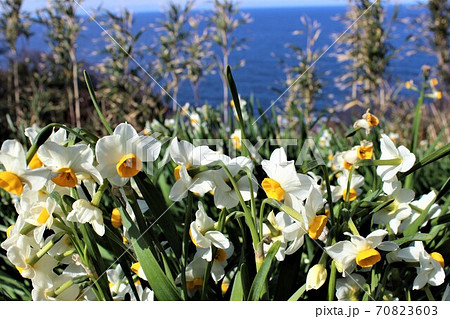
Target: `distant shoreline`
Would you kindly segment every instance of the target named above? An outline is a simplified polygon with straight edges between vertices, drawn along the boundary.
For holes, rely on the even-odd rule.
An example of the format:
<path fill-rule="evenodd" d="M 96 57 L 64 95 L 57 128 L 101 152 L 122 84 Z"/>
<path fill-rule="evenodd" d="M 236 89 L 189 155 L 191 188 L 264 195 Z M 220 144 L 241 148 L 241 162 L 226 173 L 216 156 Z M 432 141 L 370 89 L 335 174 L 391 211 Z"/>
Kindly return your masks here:
<path fill-rule="evenodd" d="M 270 5 L 264 6 L 240 6 L 240 10 L 269 10 L 301 9 L 307 8 L 309 9 L 318 8 L 344 8 L 348 6 L 347 4 L 333 4 L 331 5 L 301 5 L 271 6 Z M 164 6 L 157 9 L 139 9 L 141 8 L 126 8 L 136 14 L 159 13 L 164 13 Z M 404 8 L 417 6 L 424 3 L 393 4 L 391 3 L 389 4 L 384 4 L 384 7 L 390 7 L 399 6 Z M 200 7 L 194 9 L 193 12 L 203 12 L 212 11 L 212 7 Z M 81 16 L 88 16 L 90 15 L 80 9 L 78 14 Z M 122 9 L 110 9 L 102 8 L 112 12 L 118 12 L 125 7 L 120 8 Z M 91 7 L 93 8 L 84 8 L 90 13 L 97 8 Z M 30 10 L 24 9 L 27 11 L 32 11 L 32 15 L 37 9 Z M 44 7 L 40 8 L 43 9 Z"/>

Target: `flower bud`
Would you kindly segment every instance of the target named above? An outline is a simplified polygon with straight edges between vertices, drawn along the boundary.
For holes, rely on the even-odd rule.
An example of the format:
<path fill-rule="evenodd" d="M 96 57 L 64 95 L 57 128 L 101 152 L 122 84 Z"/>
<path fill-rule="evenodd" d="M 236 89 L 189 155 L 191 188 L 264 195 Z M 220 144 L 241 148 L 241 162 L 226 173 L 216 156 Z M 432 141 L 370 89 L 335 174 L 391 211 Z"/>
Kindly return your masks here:
<path fill-rule="evenodd" d="M 327 271 L 325 267 L 321 264 L 315 264 L 308 272 L 306 282 L 306 291 L 313 289 L 317 290 L 318 289 L 325 283 L 327 276 Z"/>

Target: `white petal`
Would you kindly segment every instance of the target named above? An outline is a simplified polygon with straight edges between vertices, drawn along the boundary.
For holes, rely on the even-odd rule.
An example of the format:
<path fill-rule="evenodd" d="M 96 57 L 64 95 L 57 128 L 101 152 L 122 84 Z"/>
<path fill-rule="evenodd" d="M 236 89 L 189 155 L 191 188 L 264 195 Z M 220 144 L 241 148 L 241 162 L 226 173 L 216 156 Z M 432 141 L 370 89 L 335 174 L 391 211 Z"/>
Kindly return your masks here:
<path fill-rule="evenodd" d="M 22 146 L 18 141 L 14 140 L 6 140 L 2 145 L 0 152 L 0 161 L 4 166 L 6 170 L 15 173 L 19 172 L 22 170 L 26 169 L 26 163 L 25 152 Z M 7 160 L 12 157 L 15 160 Z M 6 155 L 8 156 L 1 156 Z"/>
<path fill-rule="evenodd" d="M 124 146 L 126 146 L 129 142 L 131 140 L 136 136 L 138 135 L 136 131 L 130 124 L 126 123 L 122 123 L 118 125 L 114 131 L 114 135 L 119 135 L 120 137 L 120 143 Z"/>
<path fill-rule="evenodd" d="M 431 284 L 429 285 L 438 286 L 444 283 L 445 279 L 445 272 L 442 267 L 438 264 L 439 265 L 436 265 L 434 270 L 431 273 L 429 277 L 429 281 L 427 281 Z"/>
<path fill-rule="evenodd" d="M 230 191 L 225 191 L 222 189 L 218 187 L 216 187 L 214 193 L 214 202 L 216 207 L 220 209 L 224 208 L 230 209 L 237 206 L 239 203 L 239 201 L 237 197 L 232 195 L 235 195 L 234 190 Z"/>
<path fill-rule="evenodd" d="M 188 185 L 186 185 L 190 183 L 190 179 L 186 182 L 183 178 L 181 178 L 177 181 L 176 181 L 171 190 L 169 195 L 169 199 L 173 201 L 180 201 L 186 197 L 187 197 L 188 193 Z"/>
<path fill-rule="evenodd" d="M 389 241 L 385 241 L 387 242 L 383 242 L 378 245 L 377 248 L 384 251 L 389 251 L 391 252 L 397 250 L 395 249 L 399 249 L 399 245 L 397 243 Z"/>
<path fill-rule="evenodd" d="M 352 242 L 348 241 L 341 241 L 337 243 L 330 247 L 325 247 L 326 252 L 327 252 L 330 257 L 338 262 L 342 265 L 344 272 L 349 265 L 349 260 L 353 260 L 355 259 L 358 252 L 355 246 Z"/>
<path fill-rule="evenodd" d="M 188 165 L 186 164 L 191 164 L 193 149 L 194 151 L 194 146 L 190 143 L 186 141 L 180 141 L 175 137 L 172 141 L 170 145 L 170 149 L 169 150 L 172 160 L 181 165 L 183 164 Z"/>
<path fill-rule="evenodd" d="M 191 223 L 190 228 L 190 233 L 195 242 L 198 247 L 205 248 L 210 248 L 211 244 L 211 242 L 209 239 L 202 235 L 195 221 Z"/>
<path fill-rule="evenodd" d="M 140 136 L 132 142 L 135 150 L 134 152 L 137 157 L 143 162 L 151 162 L 156 160 L 160 153 L 161 149 L 161 142 L 157 140 L 150 136 Z"/>
<path fill-rule="evenodd" d="M 296 237 L 289 247 L 285 250 L 285 254 L 288 255 L 294 254 L 303 244 L 304 242 L 304 237 L 302 236 L 298 237 Z"/>
<path fill-rule="evenodd" d="M 385 165 L 381 165 L 377 167 L 377 173 L 381 178 L 383 182 L 386 181 L 392 180 L 400 169 L 400 166 Z"/>
<path fill-rule="evenodd" d="M 380 142 L 380 146 L 382 154 L 388 158 L 394 159 L 399 157 L 399 152 L 392 141 L 387 135 L 383 134 L 381 136 Z"/>
<path fill-rule="evenodd" d="M 97 142 L 95 150 L 97 160 L 100 165 L 104 166 L 108 164 L 116 165 L 125 154 L 122 146 L 120 142 L 120 137 L 115 135 L 111 136 L 107 136 L 100 138 Z M 103 177 L 107 178 L 106 176 Z"/>
<path fill-rule="evenodd" d="M 205 146 L 197 146 L 199 147 L 195 147 L 191 155 L 192 165 L 197 166 L 206 165 L 218 160 L 220 158 L 218 153 L 210 149 L 209 147 Z"/>
<path fill-rule="evenodd" d="M 214 262 L 212 267 L 211 270 L 211 275 L 214 281 L 217 282 L 221 280 L 225 275 L 224 267 L 219 263 Z"/>
<path fill-rule="evenodd" d="M 401 169 L 400 170 L 401 172 L 405 172 L 412 168 L 414 165 L 416 158 L 416 156 L 408 150 L 405 146 L 401 145 L 402 146 L 399 146 L 398 150 L 403 161 L 401 165 Z"/>
<path fill-rule="evenodd" d="M 426 272 L 419 272 L 413 283 L 413 288 L 414 290 L 418 290 L 422 288 L 427 284 L 428 280 L 428 276 Z"/>
<path fill-rule="evenodd" d="M 413 190 L 409 189 L 397 189 L 393 194 L 394 198 L 400 203 L 410 203 L 414 198 L 415 194 Z"/>
<path fill-rule="evenodd" d="M 285 151 L 283 147 L 280 147 L 282 148 L 275 149 L 272 153 L 270 157 L 270 162 L 282 164 L 283 163 L 287 163 L 287 157 Z"/>
<path fill-rule="evenodd" d="M 420 258 L 420 251 L 418 250 L 414 247 L 409 247 L 401 249 L 399 252 L 398 251 L 397 257 L 402 259 L 407 262 L 418 262 Z"/>
<path fill-rule="evenodd" d="M 230 243 L 229 241 L 221 232 L 217 231 L 208 231 L 207 233 L 206 231 L 205 237 L 209 239 L 215 247 L 223 249 L 227 249 L 230 245 Z"/>
<path fill-rule="evenodd" d="M 369 243 L 370 243 L 372 248 L 375 248 L 379 246 L 383 240 L 384 238 L 388 233 L 386 230 L 378 229 L 369 234 L 366 238 Z"/>
<path fill-rule="evenodd" d="M 29 185 L 31 190 L 36 191 L 37 191 L 43 188 L 48 180 L 51 178 L 52 174 L 48 169 L 44 168 L 38 168 L 40 169 L 28 170 L 27 170 L 20 176 L 22 180 L 23 180 Z"/>
<path fill-rule="evenodd" d="M 99 236 L 103 236 L 105 232 L 105 228 L 104 224 L 99 222 L 95 220 L 91 224 L 94 230 Z"/>

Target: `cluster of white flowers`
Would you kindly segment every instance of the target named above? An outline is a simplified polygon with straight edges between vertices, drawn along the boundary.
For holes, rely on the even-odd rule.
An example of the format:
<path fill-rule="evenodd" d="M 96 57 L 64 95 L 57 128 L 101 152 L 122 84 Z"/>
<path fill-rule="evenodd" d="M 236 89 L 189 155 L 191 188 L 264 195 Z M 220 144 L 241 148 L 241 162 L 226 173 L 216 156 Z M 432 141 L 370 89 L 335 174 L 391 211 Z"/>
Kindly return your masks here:
<path fill-rule="evenodd" d="M 80 261 L 80 257 L 75 251 L 73 243 L 64 231 L 74 223 L 84 224 L 88 222 L 99 237 L 105 234 L 103 211 L 92 201 L 100 185 L 107 179 L 113 185 L 122 186 L 141 171 L 143 163 L 152 161 L 159 155 L 161 143 L 149 136 L 140 136 L 131 125 L 125 123 L 118 126 L 113 135 L 101 138 L 95 146 L 95 160 L 93 146 L 81 142 L 76 144 L 68 138 L 65 130 L 60 129 L 53 133 L 39 148 L 27 165 L 25 152 L 21 144 L 15 140 L 8 140 L 3 143 L 0 152 L 0 159 L 3 169 L 0 173 L 0 187 L 13 195 L 18 216 L 15 224 L 8 229 L 7 238 L 0 246 L 7 251 L 7 256 L 24 278 L 32 279 L 34 300 L 74 300 L 81 296 L 81 286 L 74 278 L 91 275 L 90 270 Z M 57 200 L 67 195 L 77 199 L 72 202 L 71 211 L 64 211 Z M 27 128 L 26 133 L 32 144 L 38 134 L 35 128 Z M 92 294 L 86 293 L 84 299 Z M 56 267 L 61 271 L 55 272 Z"/>
<path fill-rule="evenodd" d="M 384 226 L 388 229 L 376 229 L 364 238 L 351 226 L 352 233 L 333 234 L 350 236 L 350 240 L 335 242 L 328 240 L 329 228 L 334 227 L 331 216 L 333 204 L 349 205 L 364 193 L 365 177 L 355 172 L 361 160 L 375 160 L 373 143 L 365 140 L 349 150 L 334 155 L 331 166 L 335 173 L 336 185 L 327 185 L 325 180 L 311 172 L 307 174 L 298 173 L 294 161 L 289 159 L 284 148 L 275 149 L 261 164 L 265 176 L 260 185 L 254 174 L 254 161 L 245 155 L 232 158 L 206 146 L 195 146 L 189 142 L 174 138 L 167 148 L 173 163 L 174 182 L 168 198 L 177 203 L 189 196 L 212 196 L 216 208 L 206 211 L 201 200 L 189 230 L 190 239 L 196 248 L 195 257 L 186 265 L 184 276 L 179 275 L 174 282 L 180 283 L 183 276 L 186 280 L 185 285 L 190 296 L 204 287 L 204 276 L 208 263 L 212 262 L 211 277 L 216 283 L 225 277 L 225 268 L 234 251 L 234 244 L 225 236 L 226 232 L 209 215 L 220 210 L 229 211 L 240 205 L 244 211 L 248 209 L 247 202 L 252 201 L 252 209 L 260 187 L 266 195 L 264 199 L 274 208 L 262 221 L 253 215 L 253 222 L 260 224 L 260 243 L 254 247 L 266 254 L 275 242 L 281 242 L 275 256 L 279 262 L 298 251 L 304 243 L 305 235 L 316 241 L 333 260 L 344 278 L 338 279 L 336 293 L 339 300 L 353 300 L 359 295 L 354 285 L 361 286 L 366 280 L 359 274 L 353 275 L 353 282 L 347 279 L 355 271 L 367 271 L 383 258 L 378 250 L 390 251 L 388 261 L 393 262 L 416 262 L 418 275 L 412 289 L 422 289 L 426 284 L 441 285 L 445 278 L 443 257 L 437 252 L 428 254 L 421 242 L 414 242 L 411 247 L 403 248 L 391 241 L 383 241 L 388 234 L 397 235 L 406 230 L 437 197 L 433 191 L 417 200 L 413 191 L 402 187 L 397 178 L 397 173 L 410 171 L 415 162 L 415 156 L 404 146 L 396 147 L 387 135 L 381 134 L 381 154 L 376 172 L 383 182 L 383 192 L 376 198 L 381 202 L 391 202 L 371 216 L 373 224 Z M 136 190 L 139 204 L 143 211 L 147 209 L 133 179 L 160 156 L 162 143 L 151 136 L 138 134 L 131 125 L 124 123 L 117 126 L 113 134 L 100 138 L 93 146 L 83 142 L 76 143 L 61 129 L 52 133 L 27 163 L 25 151 L 19 141 L 5 140 L 0 151 L 0 187 L 13 195 L 18 216 L 16 223 L 8 229 L 8 239 L 1 244 L 9 259 L 24 277 L 32 280 L 34 300 L 70 300 L 95 298 L 80 278 L 93 276 L 92 271 L 67 232 L 76 229 L 95 232 L 92 236 L 104 236 L 107 230 L 104 220 L 105 213 L 100 204 L 105 185 L 111 184 L 118 189 L 122 199 L 128 199 L 123 188 L 127 184 Z M 107 271 L 112 298 L 116 300 L 132 299 L 153 300 L 153 292 L 136 278 L 133 286 L 125 277 L 121 266 Z M 326 258 L 321 258 L 320 262 L 310 268 L 307 281 L 307 289 L 319 289 L 327 279 Z M 133 252 L 127 230 L 123 227 L 121 211 L 117 207 L 107 217 L 112 227 L 120 230 L 124 243 Z M 378 124 L 378 119 L 368 112 L 354 126 L 368 131 Z M 430 207 L 421 227 L 425 227 L 429 221 L 443 214 L 437 204 Z M 140 280 L 147 280 L 140 263 L 136 262 L 130 268 Z M 242 131 L 235 131 L 231 137 L 237 150 L 241 148 Z M 131 219 L 137 219 L 127 200 L 124 209 Z M 27 135 L 33 144 L 37 135 L 35 129 L 27 129 Z M 331 134 L 327 131 L 322 144 L 329 146 Z M 70 202 L 71 210 L 65 209 L 61 201 Z"/>

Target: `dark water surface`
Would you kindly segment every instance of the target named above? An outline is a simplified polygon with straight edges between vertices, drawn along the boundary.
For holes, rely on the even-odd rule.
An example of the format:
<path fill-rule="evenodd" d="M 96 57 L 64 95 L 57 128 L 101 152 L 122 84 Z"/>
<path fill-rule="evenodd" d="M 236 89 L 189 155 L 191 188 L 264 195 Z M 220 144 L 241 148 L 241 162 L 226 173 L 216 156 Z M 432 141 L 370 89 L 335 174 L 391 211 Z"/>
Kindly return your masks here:
<path fill-rule="evenodd" d="M 306 15 L 321 24 L 322 32 L 317 44 L 317 48 L 328 48 L 335 39 L 332 35 L 339 35 L 346 29 L 343 24 L 334 18 L 345 13 L 346 7 L 299 7 L 295 8 L 262 8 L 246 9 L 242 11 L 249 13 L 253 21 L 249 24 L 243 26 L 236 32 L 236 36 L 250 38 L 246 50 L 234 52 L 231 57 L 231 65 L 242 59 L 246 60 L 245 66 L 234 71 L 235 78 L 241 95 L 248 98 L 252 93 L 264 109 L 279 97 L 279 92 L 284 90 L 282 82 L 284 78 L 283 69 L 275 56 L 282 57 L 287 53 L 286 43 L 293 43 L 301 47 L 305 47 L 306 39 L 304 35 L 294 36 L 291 32 L 302 28 L 300 21 L 300 15 Z M 344 72 L 342 64 L 338 64 L 333 54 L 337 48 L 333 47 L 317 62 L 316 67 L 324 83 L 323 91 L 317 103 L 318 108 L 332 106 L 337 101 L 343 101 L 349 92 L 339 90 L 335 85 L 334 79 Z M 391 85 L 411 79 L 419 79 L 420 67 L 424 64 L 434 65 L 437 61 L 433 56 L 418 54 L 411 56 L 406 56 L 404 51 L 400 51 L 396 58 L 392 60 L 388 70 L 391 76 Z M 99 50 L 105 43 L 100 40 L 102 31 L 94 22 L 86 23 L 86 29 L 81 34 L 78 45 L 78 54 L 80 59 L 94 64 L 102 57 L 91 53 Z M 210 76 L 201 83 L 201 100 L 206 101 L 213 105 L 220 104 L 222 100 L 222 86 L 219 76 L 215 74 Z M 29 50 L 39 50 L 44 51 L 49 50 L 43 39 L 44 29 L 38 26 L 33 26 L 34 35 L 27 43 L 22 43 Z M 135 29 L 151 24 L 163 16 L 160 12 L 135 13 Z M 411 32 L 405 25 L 398 24 L 391 43 L 396 49 L 404 45 L 406 36 Z M 187 102 L 193 103 L 193 95 L 189 84 L 185 83 L 181 86 L 178 100 L 181 105 Z M 402 6 L 399 17 L 414 16 L 419 14 L 420 10 Z M 141 43 L 150 44 L 155 40 L 152 27 L 141 38 Z M 148 65 L 145 57 L 138 61 L 143 66 Z M 148 73 L 153 74 L 152 69 L 148 68 Z M 388 7 L 391 14 L 394 7 Z"/>

